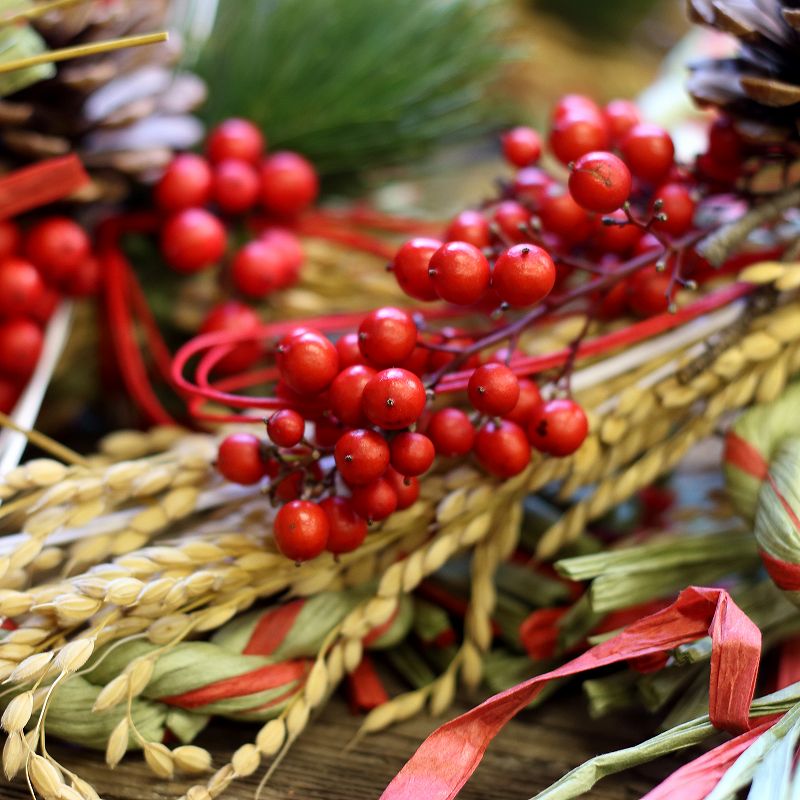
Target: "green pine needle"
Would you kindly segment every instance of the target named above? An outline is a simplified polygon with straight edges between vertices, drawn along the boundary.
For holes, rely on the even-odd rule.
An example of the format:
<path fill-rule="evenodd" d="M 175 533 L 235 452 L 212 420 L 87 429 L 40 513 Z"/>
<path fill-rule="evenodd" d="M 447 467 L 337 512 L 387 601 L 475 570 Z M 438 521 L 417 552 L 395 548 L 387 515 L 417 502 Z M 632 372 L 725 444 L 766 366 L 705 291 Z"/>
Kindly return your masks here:
<path fill-rule="evenodd" d="M 495 84 L 500 68 L 509 55 L 497 36 L 502 23 L 498 0 L 384 0 L 241 0 L 221 3 L 213 33 L 201 51 L 196 69 L 208 83 L 209 97 L 204 113 L 211 124 L 230 115 L 254 119 L 265 131 L 271 149 L 292 148 L 308 156 L 324 175 L 352 174 L 373 167 L 410 161 L 442 141 L 474 135 L 504 121 L 499 118 Z"/>

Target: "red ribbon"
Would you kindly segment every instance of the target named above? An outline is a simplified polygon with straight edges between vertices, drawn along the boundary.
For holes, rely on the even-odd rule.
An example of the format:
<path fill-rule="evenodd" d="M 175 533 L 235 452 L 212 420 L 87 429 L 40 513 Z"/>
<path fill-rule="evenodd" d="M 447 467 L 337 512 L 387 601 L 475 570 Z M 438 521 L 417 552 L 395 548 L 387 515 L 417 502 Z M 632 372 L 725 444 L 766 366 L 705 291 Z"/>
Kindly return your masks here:
<path fill-rule="evenodd" d="M 781 560 L 771 555 L 764 550 L 760 550 L 759 554 L 766 570 L 773 582 L 781 589 L 785 591 L 800 591 L 800 565 Z"/>
<path fill-rule="evenodd" d="M 65 198 L 89 182 L 89 177 L 77 156 L 72 154 L 66 156 L 49 159 L 25 168 L 19 169 L 0 179 L 0 219 L 7 219 L 15 217 L 25 212 Z"/>
<path fill-rule="evenodd" d="M 749 709 L 754 693 L 761 646 L 761 632 L 722 589 L 692 587 L 683 591 L 668 608 L 636 622 L 619 634 L 553 671 L 533 678 L 490 698 L 477 707 L 442 726 L 429 736 L 383 793 L 382 800 L 452 800 L 478 766 L 488 745 L 505 724 L 530 703 L 550 680 L 577 674 L 618 662 L 666 651 L 708 635 L 712 638 L 710 697 L 709 713 L 712 723 L 719 728 L 740 732 L 749 728 Z"/>
<path fill-rule="evenodd" d="M 748 441 L 731 430 L 726 436 L 725 443 L 724 461 L 730 465 L 761 481 L 767 478 L 769 467 L 768 463 L 760 451 Z"/>
<path fill-rule="evenodd" d="M 294 624 L 305 603 L 305 599 L 300 599 L 281 605 L 262 614 L 255 626 L 248 642 L 242 652 L 246 655 L 271 655 L 282 643 Z"/>

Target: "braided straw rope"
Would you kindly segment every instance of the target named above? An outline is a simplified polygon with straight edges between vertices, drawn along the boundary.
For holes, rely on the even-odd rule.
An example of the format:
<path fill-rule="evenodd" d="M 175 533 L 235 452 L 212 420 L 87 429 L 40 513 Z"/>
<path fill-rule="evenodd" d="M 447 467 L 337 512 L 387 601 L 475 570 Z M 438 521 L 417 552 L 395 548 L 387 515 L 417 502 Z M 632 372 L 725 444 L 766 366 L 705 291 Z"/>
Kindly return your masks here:
<path fill-rule="evenodd" d="M 129 705 L 106 744 L 110 763 L 120 759 L 128 745 L 143 748 L 148 765 L 161 776 L 211 760 L 193 750 L 167 749 L 156 739 L 157 730 L 143 716 L 144 693 L 161 658 L 167 662 L 196 636 L 224 627 L 265 596 L 308 597 L 355 587 L 373 586 L 331 629 L 314 654 L 303 684 L 260 729 L 254 744 L 244 746 L 207 783 L 186 793 L 193 800 L 217 796 L 238 776 L 252 774 L 265 758 L 279 758 L 346 674 L 360 664 L 366 635 L 395 616 L 405 597 L 456 553 L 472 551 L 472 588 L 463 641 L 448 668 L 429 685 L 394 698 L 367 714 L 360 733 L 376 731 L 426 708 L 441 714 L 453 700 L 458 680 L 472 687 L 481 679 L 482 657 L 490 645 L 496 567 L 513 551 L 520 531 L 522 497 L 549 484 L 560 483 L 563 498 L 591 487 L 541 538 L 539 555 L 548 556 L 579 535 L 587 523 L 673 467 L 693 443 L 710 434 L 727 411 L 775 399 L 800 366 L 800 304 L 791 294 L 799 285 L 796 265 L 767 264 L 750 267 L 741 277 L 779 293 L 781 303 L 768 314 L 744 316 L 739 340 L 727 341 L 695 378 L 685 369 L 702 356 L 695 346 L 682 347 L 576 392 L 590 410 L 591 436 L 577 453 L 566 459 L 535 458 L 523 473 L 503 483 L 492 480 L 468 465 L 441 465 L 423 481 L 420 501 L 375 529 L 361 548 L 336 560 L 326 554 L 297 568 L 278 554 L 268 534 L 273 513 L 256 489 L 224 485 L 213 468 L 216 439 L 171 428 L 113 434 L 85 464 L 67 465 L 48 459 L 35 460 L 7 474 L 0 485 L 0 514 L 7 529 L 21 531 L 0 541 L 0 613 L 17 625 L 0 640 L 0 676 L 8 680 L 11 691 L 4 697 L 9 771 L 16 761 L 52 789 L 47 763 L 83 797 L 92 796 L 78 778 L 44 756 L 31 756 L 19 740 L 26 725 L 34 730 L 33 748 L 51 710 L 56 720 L 59 694 L 82 684 L 78 673 L 97 648 L 113 646 L 154 648 L 108 678 L 97 714 Z"/>

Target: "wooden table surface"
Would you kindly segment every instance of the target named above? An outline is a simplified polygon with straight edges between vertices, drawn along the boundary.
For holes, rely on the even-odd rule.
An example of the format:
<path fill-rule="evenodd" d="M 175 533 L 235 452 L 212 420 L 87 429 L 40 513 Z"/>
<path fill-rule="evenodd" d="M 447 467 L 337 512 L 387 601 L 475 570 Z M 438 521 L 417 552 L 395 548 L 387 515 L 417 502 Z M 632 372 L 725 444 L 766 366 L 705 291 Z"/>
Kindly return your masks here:
<path fill-rule="evenodd" d="M 508 726 L 493 743 L 478 771 L 459 796 L 459 800 L 525 800 L 592 755 L 636 743 L 652 733 L 652 720 L 628 717 L 610 717 L 595 722 L 586 716 L 584 700 L 576 694 L 558 694 L 539 709 L 522 714 Z M 362 741 L 358 747 L 345 753 L 344 748 L 358 728 L 358 718 L 351 716 L 344 703 L 336 698 L 298 741 L 262 794 L 263 800 L 374 800 L 428 732 L 444 721 L 422 716 Z M 49 749 L 61 762 L 92 783 L 105 800 L 162 800 L 179 797 L 193 782 L 163 782 L 152 777 L 138 754 L 129 755 L 116 770 L 108 770 L 99 753 L 91 753 L 48 740 Z M 677 767 L 678 760 L 668 759 L 602 780 L 587 797 L 603 800 L 636 800 Z M 197 742 L 215 753 L 215 766 L 221 766 L 236 746 L 254 737 L 257 727 L 216 720 Z M 232 800 L 252 800 L 262 772 L 233 784 L 223 796 Z M 0 799 L 15 800 L 29 797 L 25 784 L 18 780 L 12 786 L 0 785 Z"/>

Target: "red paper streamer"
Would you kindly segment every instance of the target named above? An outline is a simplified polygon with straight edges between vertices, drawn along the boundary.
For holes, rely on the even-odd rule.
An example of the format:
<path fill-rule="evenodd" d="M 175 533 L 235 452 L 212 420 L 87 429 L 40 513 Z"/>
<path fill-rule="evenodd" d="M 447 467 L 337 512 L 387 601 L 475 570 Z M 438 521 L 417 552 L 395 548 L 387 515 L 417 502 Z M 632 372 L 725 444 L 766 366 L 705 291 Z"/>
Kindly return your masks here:
<path fill-rule="evenodd" d="M 784 561 L 774 557 L 764 550 L 759 550 L 759 554 L 766 570 L 773 582 L 781 589 L 785 591 L 800 591 L 800 565 Z"/>
<path fill-rule="evenodd" d="M 731 430 L 726 436 L 725 443 L 724 461 L 757 479 L 762 481 L 767 477 L 769 469 L 768 462 L 755 446 Z"/>
<path fill-rule="evenodd" d="M 779 689 L 800 682 L 800 636 L 796 636 L 787 640 L 781 645 L 776 682 L 776 688 Z"/>
<path fill-rule="evenodd" d="M 65 198 L 89 182 L 89 177 L 77 156 L 73 154 L 65 156 L 49 159 L 25 168 L 19 169 L 0 179 L 0 219 L 9 219 L 31 210 Z"/>
<path fill-rule="evenodd" d="M 452 800 L 476 769 L 492 739 L 515 715 L 532 701 L 549 681 L 638 657 L 666 651 L 708 635 L 712 638 L 710 701 L 709 713 L 713 724 L 719 728 L 740 732 L 749 728 L 749 708 L 754 694 L 761 647 L 761 632 L 722 589 L 692 587 L 683 591 L 670 607 L 636 622 L 613 638 L 594 647 L 577 658 L 548 673 L 533 678 L 490 698 L 477 707 L 442 726 L 427 738 L 383 793 L 381 800 Z"/>
<path fill-rule="evenodd" d="M 347 676 L 347 685 L 350 702 L 354 712 L 367 712 L 389 701 L 389 695 L 379 676 L 372 659 L 365 654 L 358 666 L 352 673 Z"/>
<path fill-rule="evenodd" d="M 294 601 L 281 605 L 264 613 L 259 619 L 246 646 L 242 652 L 246 655 L 271 655 L 282 643 L 294 624 L 305 603 L 302 598 Z"/>

